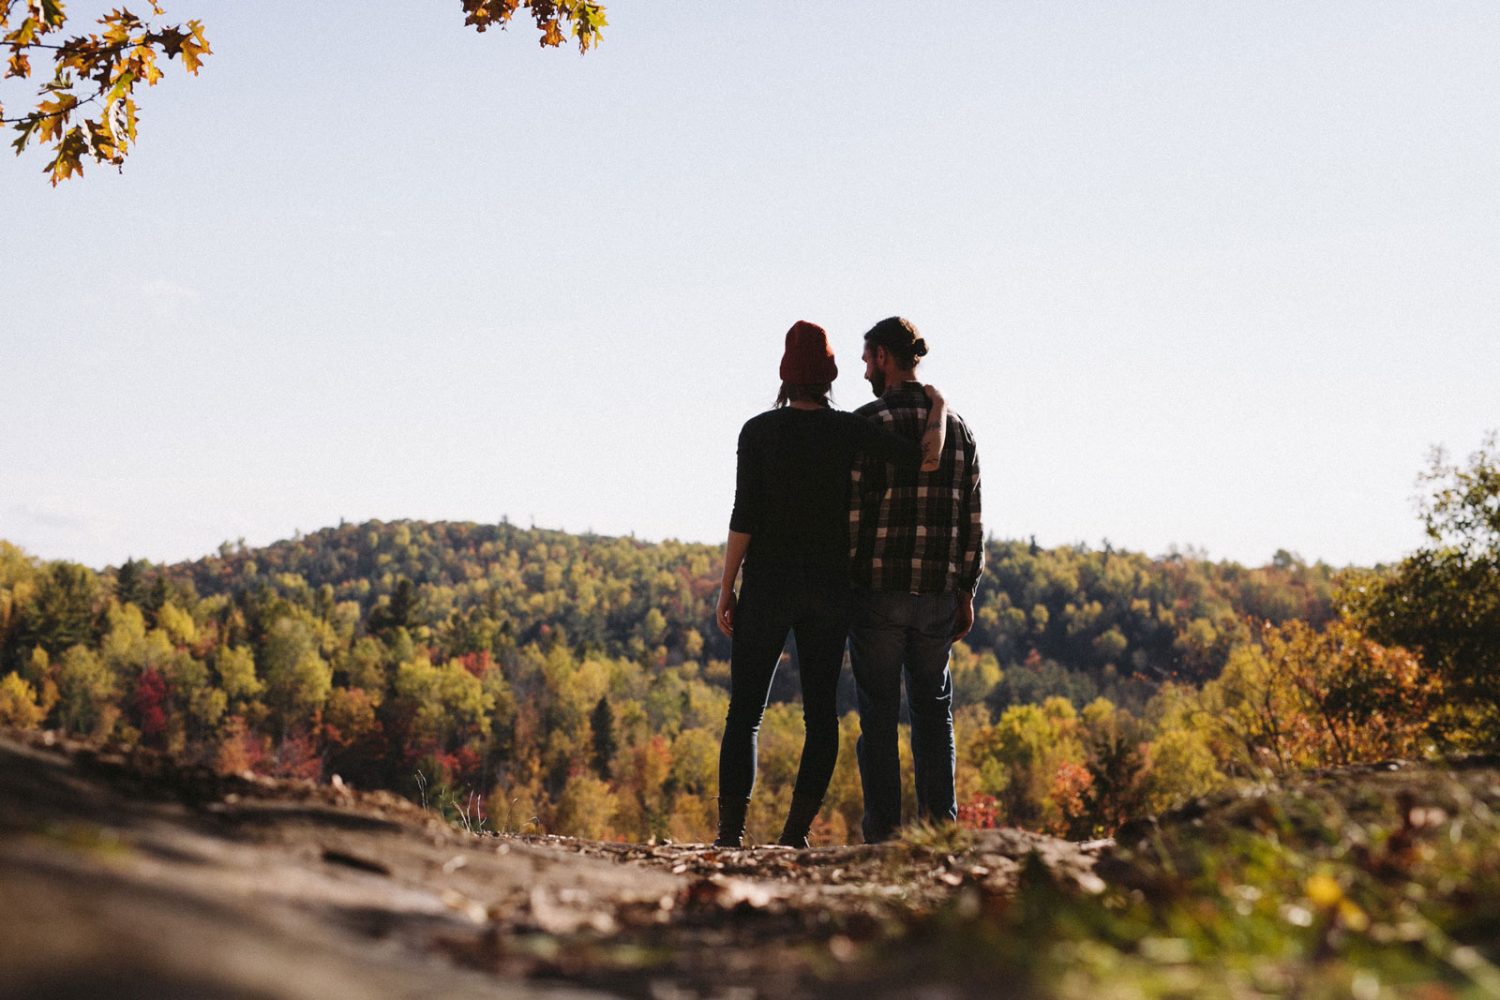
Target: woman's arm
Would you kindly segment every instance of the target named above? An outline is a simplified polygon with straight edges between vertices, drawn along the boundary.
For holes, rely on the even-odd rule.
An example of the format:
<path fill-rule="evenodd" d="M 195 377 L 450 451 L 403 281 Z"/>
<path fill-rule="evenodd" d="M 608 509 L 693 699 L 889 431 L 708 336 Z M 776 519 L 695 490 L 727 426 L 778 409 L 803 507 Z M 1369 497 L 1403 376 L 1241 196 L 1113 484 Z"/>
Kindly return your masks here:
<path fill-rule="evenodd" d="M 748 533 L 730 529 L 727 542 L 725 562 L 721 584 L 721 590 L 716 611 L 716 624 L 723 634 L 733 637 L 733 622 L 737 601 L 734 585 L 742 564 L 752 536 Z"/>
<path fill-rule="evenodd" d="M 732 636 L 736 604 L 735 581 L 743 563 L 753 532 L 759 530 L 764 504 L 764 477 L 759 459 L 758 440 L 764 436 L 754 428 L 758 427 L 753 419 L 743 427 L 738 440 L 735 501 L 730 519 L 721 589 L 715 617 L 717 627 L 727 636 Z"/>

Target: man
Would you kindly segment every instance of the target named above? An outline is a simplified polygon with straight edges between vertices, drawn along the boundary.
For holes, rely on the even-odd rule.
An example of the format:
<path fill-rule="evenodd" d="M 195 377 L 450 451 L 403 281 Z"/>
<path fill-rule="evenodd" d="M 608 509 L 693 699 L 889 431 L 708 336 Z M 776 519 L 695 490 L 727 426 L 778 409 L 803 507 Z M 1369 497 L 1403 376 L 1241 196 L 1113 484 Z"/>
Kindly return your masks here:
<path fill-rule="evenodd" d="M 901 783 L 897 730 L 903 674 L 906 682 L 919 817 L 933 821 L 956 820 L 951 678 L 948 663 L 952 643 L 967 634 L 974 620 L 973 597 L 983 563 L 979 466 L 973 436 L 964 421 L 950 410 L 942 459 L 936 472 L 904 471 L 877 459 L 864 458 L 854 466 L 851 526 L 856 603 L 850 653 L 858 689 L 861 729 L 857 750 L 864 796 L 863 834 L 867 843 L 887 840 L 901 823 Z M 865 375 L 878 399 L 855 412 L 913 439 L 920 438 L 930 404 L 914 371 L 928 347 L 909 320 L 893 316 L 876 324 L 864 336 Z"/>

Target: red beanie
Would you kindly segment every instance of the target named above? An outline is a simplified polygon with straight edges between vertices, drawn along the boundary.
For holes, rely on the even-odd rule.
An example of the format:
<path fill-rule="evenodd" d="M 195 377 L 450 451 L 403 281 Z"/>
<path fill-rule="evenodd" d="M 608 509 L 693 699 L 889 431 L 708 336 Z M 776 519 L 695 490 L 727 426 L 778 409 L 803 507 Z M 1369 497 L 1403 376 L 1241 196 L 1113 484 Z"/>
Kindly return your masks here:
<path fill-rule="evenodd" d="M 798 320 L 787 332 L 785 350 L 780 367 L 780 377 L 785 383 L 814 385 L 833 382 L 837 376 L 837 366 L 824 329 L 816 324 Z"/>

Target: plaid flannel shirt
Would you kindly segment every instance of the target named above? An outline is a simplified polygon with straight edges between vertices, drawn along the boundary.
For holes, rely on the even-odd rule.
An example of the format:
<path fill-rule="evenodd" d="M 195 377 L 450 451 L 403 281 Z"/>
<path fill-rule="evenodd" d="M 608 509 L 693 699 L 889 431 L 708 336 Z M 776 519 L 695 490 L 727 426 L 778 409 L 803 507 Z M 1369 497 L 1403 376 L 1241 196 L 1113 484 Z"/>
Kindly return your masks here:
<path fill-rule="evenodd" d="M 964 421 L 950 410 L 943 456 L 936 472 L 904 471 L 881 459 L 864 455 L 853 465 L 850 518 L 852 576 L 855 587 L 879 591 L 921 593 L 974 592 L 983 565 L 980 472 L 974 438 Z M 930 406 L 920 382 L 903 382 L 854 412 L 916 441 L 921 439 Z"/>

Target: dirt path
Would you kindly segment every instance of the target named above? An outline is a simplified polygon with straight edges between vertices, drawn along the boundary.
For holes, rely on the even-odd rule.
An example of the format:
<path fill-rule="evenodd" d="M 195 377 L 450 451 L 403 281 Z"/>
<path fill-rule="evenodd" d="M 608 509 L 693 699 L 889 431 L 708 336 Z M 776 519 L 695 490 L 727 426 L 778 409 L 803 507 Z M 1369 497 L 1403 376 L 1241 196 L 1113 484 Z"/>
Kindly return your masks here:
<path fill-rule="evenodd" d="M 229 779 L 169 766 L 156 757 L 111 755 L 32 737 L 0 739 L 0 997 L 394 998 L 431 996 L 729 998 L 820 996 L 861 985 L 861 958 L 965 886 L 1001 895 L 1013 884 L 1019 861 L 1035 850 L 1060 877 L 1088 884 L 1097 845 L 1076 845 L 1014 831 L 992 831 L 966 852 L 945 853 L 941 845 L 721 851 L 699 845 L 619 845 L 566 839 L 472 836 L 391 795 L 293 783 Z M 871 995 L 893 994 L 901 984 L 865 983 Z"/>

